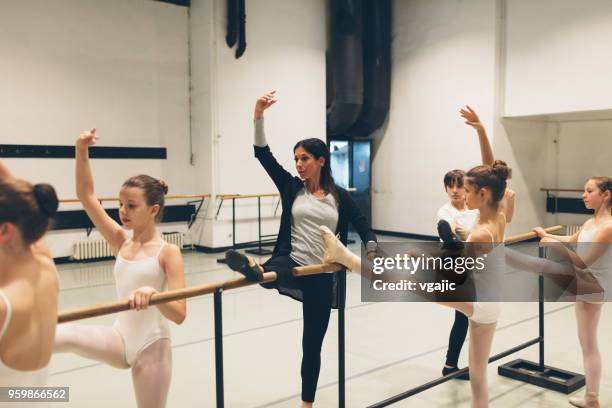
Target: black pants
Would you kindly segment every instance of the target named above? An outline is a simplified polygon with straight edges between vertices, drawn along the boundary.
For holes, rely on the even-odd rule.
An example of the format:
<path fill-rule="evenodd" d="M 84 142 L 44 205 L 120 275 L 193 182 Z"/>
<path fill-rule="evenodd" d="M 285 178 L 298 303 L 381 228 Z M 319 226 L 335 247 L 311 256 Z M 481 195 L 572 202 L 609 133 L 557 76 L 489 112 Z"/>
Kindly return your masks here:
<path fill-rule="evenodd" d="M 323 341 L 328 325 L 332 306 L 333 278 L 332 274 L 326 274 L 298 277 L 292 276 L 292 268 L 299 265 L 288 256 L 277 256 L 268 260 L 263 266 L 265 271 L 273 271 L 277 273 L 277 282 L 262 285 L 267 288 L 276 288 L 281 293 L 302 301 L 303 316 L 302 355 L 301 373 L 302 383 L 302 401 L 307 402 L 314 402 L 321 363 L 321 350 Z"/>
<path fill-rule="evenodd" d="M 457 367 L 459 356 L 467 334 L 469 324 L 468 317 L 459 311 L 455 311 L 455 319 L 449 337 L 449 344 L 446 356 L 446 365 L 450 366 Z"/>

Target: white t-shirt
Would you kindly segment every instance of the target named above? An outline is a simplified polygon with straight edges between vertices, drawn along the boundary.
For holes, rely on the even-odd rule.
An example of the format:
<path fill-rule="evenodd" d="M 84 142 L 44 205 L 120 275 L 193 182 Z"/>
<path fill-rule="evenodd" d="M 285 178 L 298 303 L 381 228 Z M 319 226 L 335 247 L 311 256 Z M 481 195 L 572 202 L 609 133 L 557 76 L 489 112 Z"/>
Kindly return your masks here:
<path fill-rule="evenodd" d="M 479 216 L 479 210 L 467 210 L 461 211 L 456 208 L 449 202 L 448 202 L 440 208 L 437 213 L 438 220 L 452 221 L 468 231 L 472 230 Z"/>
<path fill-rule="evenodd" d="M 291 239 L 292 250 L 290 256 L 295 262 L 301 265 L 306 265 L 323 263 L 323 258 L 325 251 L 325 244 L 318 226 L 325 225 L 332 231 L 336 231 L 339 216 L 338 209 L 338 204 L 332 194 L 328 194 L 323 198 L 317 198 L 304 188 L 299 191 L 294 200 L 292 208 Z"/>

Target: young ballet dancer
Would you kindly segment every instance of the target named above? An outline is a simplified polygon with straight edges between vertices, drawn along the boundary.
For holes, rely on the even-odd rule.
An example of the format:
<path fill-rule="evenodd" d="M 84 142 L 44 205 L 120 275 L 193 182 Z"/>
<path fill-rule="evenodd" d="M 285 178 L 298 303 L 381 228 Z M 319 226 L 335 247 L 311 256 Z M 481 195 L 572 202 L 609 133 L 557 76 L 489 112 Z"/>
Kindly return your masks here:
<path fill-rule="evenodd" d="M 46 183 L 33 185 L 28 182 L 14 178 L 5 164 L 0 160 L 0 387 L 33 386 L 45 386 L 47 382 L 47 368 L 53 351 L 53 340 L 57 322 L 58 286 L 58 276 L 49 250 L 42 239 L 58 207 L 58 200 L 54 188 Z"/>
<path fill-rule="evenodd" d="M 346 243 L 349 221 L 356 228 L 363 242 L 369 242 L 368 248 L 374 249 L 376 237 L 370 229 L 364 216 L 348 192 L 335 184 L 330 167 L 330 155 L 326 144 L 317 138 L 298 141 L 293 150 L 298 177 L 294 177 L 279 164 L 272 154 L 265 138 L 264 129 L 264 111 L 276 102 L 275 93 L 271 92 L 257 99 L 254 112 L 255 132 L 254 150 L 256 156 L 280 192 L 282 203 L 281 223 L 277 241 L 272 257 L 262 265 L 258 265 L 253 259 L 234 251 L 228 251 L 226 257 L 229 268 L 244 274 L 249 280 L 260 281 L 264 271 L 275 271 L 278 277 L 276 282 L 263 285 L 268 288 L 276 288 L 279 292 L 302 302 L 303 310 L 302 362 L 301 367 L 302 389 L 302 407 L 313 407 L 321 361 L 321 347 L 328 325 L 331 310 L 337 300 L 335 274 L 326 274 L 303 277 L 293 277 L 292 270 L 295 266 L 322 263 L 325 246 L 318 228 L 323 225 L 340 234 L 340 241 Z"/>
<path fill-rule="evenodd" d="M 598 342 L 598 327 L 604 301 L 611 299 L 612 250 L 610 246 L 612 242 L 612 177 L 593 177 L 587 181 L 584 187 L 583 200 L 586 208 L 594 210 L 594 216 L 586 221 L 578 232 L 571 236 L 561 236 L 548 234 L 540 227 L 533 229 L 541 239 L 542 244 L 558 250 L 577 268 L 578 280 L 594 280 L 599 291 L 582 290 L 578 284 L 575 308 L 578 336 L 582 352 L 586 383 L 585 395 L 572 397 L 569 400 L 570 404 L 583 408 L 599 408 L 599 390 L 601 379 L 602 365 Z M 577 244 L 575 252 L 557 243 L 570 244 Z M 542 272 L 546 273 L 546 265 L 543 265 Z M 593 287 L 593 282 L 589 282 L 589 287 Z"/>
<path fill-rule="evenodd" d="M 462 240 L 466 240 L 469 233 L 475 224 L 479 215 L 478 210 L 468 210 L 465 200 L 464 179 L 465 171 L 456 169 L 446 173 L 443 180 L 445 188 L 449 201 L 440 208 L 437 213 L 439 235 L 444 236 L 445 225 L 444 221 L 448 223 L 452 232 Z M 468 330 L 468 318 L 461 312 L 455 310 L 455 319 L 449 337 L 449 343 L 446 355 L 446 359 L 441 375 L 446 375 L 459 370 L 458 361 Z M 459 111 L 461 117 L 465 119 L 465 123 L 475 129 L 478 137 L 482 161 L 482 165 L 492 165 L 494 161 L 493 151 L 485 129 L 477 114 L 469 105 Z M 500 210 L 504 212 L 508 223 L 512 220 L 514 209 L 514 192 L 507 188 L 504 198 L 500 203 Z M 470 380 L 467 374 L 455 378 L 466 380 Z"/>
<path fill-rule="evenodd" d="M 112 327 L 74 324 L 59 324 L 56 335 L 55 352 L 72 352 L 107 364 L 117 368 L 131 368 L 133 383 L 137 405 L 142 408 L 165 407 L 170 384 L 172 367 L 169 320 L 181 325 L 186 316 L 186 303 L 184 299 L 148 307 L 152 295 L 167 289 L 184 288 L 184 276 L 182 254 L 177 246 L 165 243 L 156 227 L 156 222 L 162 217 L 167 186 L 164 182 L 146 175 L 133 176 L 125 181 L 119 193 L 119 216 L 124 228 L 134 231 L 131 239 L 124 229 L 109 216 L 95 196 L 93 179 L 87 149 L 97 141 L 96 128 L 81 134 L 76 141 L 76 193 L 88 216 L 107 242 L 116 258 L 114 273 L 118 298 L 129 298 L 132 310 L 119 313 Z"/>
<path fill-rule="evenodd" d="M 506 183 L 510 170 L 503 161 L 497 160 L 491 165 L 480 165 L 469 170 L 464 178 L 464 185 L 468 209 L 479 209 L 479 217 L 466 241 L 475 245 L 465 245 L 470 257 L 486 255 L 486 267 L 480 282 L 488 283 L 486 275 L 501 272 L 505 262 L 503 242 L 506 218 L 499 206 L 506 189 Z M 476 408 L 488 407 L 487 366 L 496 325 L 501 309 L 499 302 L 485 301 L 457 301 L 439 303 L 453 308 L 468 316 L 470 336 L 469 353 L 469 371 L 472 394 L 472 406 Z M 325 225 L 320 227 L 326 245 L 325 262 L 342 264 L 354 272 L 361 273 L 361 258 L 348 250 Z M 475 279 L 477 298 L 482 294 L 489 296 L 495 294 L 487 292 L 501 288 L 479 288 L 479 279 Z M 474 254 L 474 250 L 480 251 Z"/>

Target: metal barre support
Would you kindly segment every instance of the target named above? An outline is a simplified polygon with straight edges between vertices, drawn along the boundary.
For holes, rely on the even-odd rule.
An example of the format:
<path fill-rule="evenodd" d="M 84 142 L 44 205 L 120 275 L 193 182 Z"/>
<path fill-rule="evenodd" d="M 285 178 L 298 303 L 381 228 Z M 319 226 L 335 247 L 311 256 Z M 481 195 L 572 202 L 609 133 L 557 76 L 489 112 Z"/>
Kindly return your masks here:
<path fill-rule="evenodd" d="M 223 370 L 223 342 L 222 319 L 222 296 L 223 288 L 217 288 L 214 293 L 214 333 L 215 339 L 215 368 L 216 390 L 216 404 L 217 408 L 224 408 L 224 393 Z"/>

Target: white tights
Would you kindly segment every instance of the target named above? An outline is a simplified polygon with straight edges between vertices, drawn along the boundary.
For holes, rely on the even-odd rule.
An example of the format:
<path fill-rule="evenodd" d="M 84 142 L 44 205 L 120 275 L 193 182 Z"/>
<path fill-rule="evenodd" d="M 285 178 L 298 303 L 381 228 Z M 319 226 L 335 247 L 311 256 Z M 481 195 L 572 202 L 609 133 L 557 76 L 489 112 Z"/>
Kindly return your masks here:
<path fill-rule="evenodd" d="M 67 323 L 57 326 L 54 352 L 70 352 L 75 353 L 83 357 L 101 362 L 116 368 L 130 368 L 125 359 L 125 347 L 122 338 L 114 327 L 104 326 L 94 326 Z M 138 408 L 161 408 L 165 407 L 170 386 L 172 369 L 172 361 L 171 344 L 169 339 L 160 339 L 149 345 L 140 352 L 131 368 L 133 383 Z"/>

